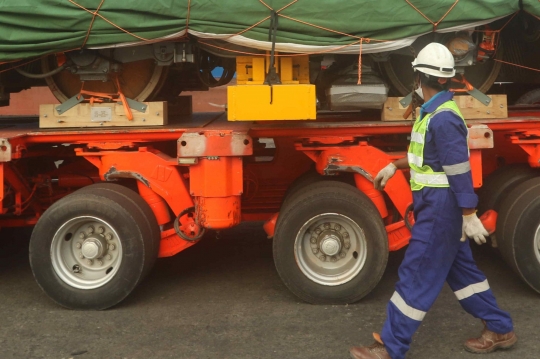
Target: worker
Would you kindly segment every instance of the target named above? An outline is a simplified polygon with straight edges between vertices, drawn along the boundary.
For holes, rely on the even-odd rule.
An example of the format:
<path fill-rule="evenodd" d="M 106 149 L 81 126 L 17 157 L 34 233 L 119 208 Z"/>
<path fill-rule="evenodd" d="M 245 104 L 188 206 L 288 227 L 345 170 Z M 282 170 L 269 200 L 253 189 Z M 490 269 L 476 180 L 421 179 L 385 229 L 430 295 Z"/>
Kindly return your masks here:
<path fill-rule="evenodd" d="M 413 197 L 415 223 L 412 230 L 410 242 L 399 270 L 399 279 L 387 308 L 387 316 L 381 334 L 374 333 L 375 344 L 365 347 L 351 347 L 350 354 L 353 359 L 403 359 L 408 351 L 413 335 L 437 297 L 446 281 L 454 292 L 464 310 L 483 321 L 484 328 L 479 338 L 467 340 L 464 345 L 466 350 L 476 353 L 488 353 L 498 349 L 513 347 L 517 340 L 509 314 L 499 308 L 485 276 L 476 266 L 467 238 L 471 238 L 479 245 L 486 242 L 487 232 L 476 214 L 475 209 L 478 199 L 473 189 L 468 147 L 468 129 L 449 89 L 451 78 L 455 75 L 454 58 L 446 47 L 438 43 L 430 43 L 421 50 L 412 64 L 415 75 L 415 92 L 424 102 L 413 128 L 407 157 L 397 160 L 383 168 L 374 179 L 375 189 L 382 190 L 398 169 L 410 168 L 411 186 Z"/>

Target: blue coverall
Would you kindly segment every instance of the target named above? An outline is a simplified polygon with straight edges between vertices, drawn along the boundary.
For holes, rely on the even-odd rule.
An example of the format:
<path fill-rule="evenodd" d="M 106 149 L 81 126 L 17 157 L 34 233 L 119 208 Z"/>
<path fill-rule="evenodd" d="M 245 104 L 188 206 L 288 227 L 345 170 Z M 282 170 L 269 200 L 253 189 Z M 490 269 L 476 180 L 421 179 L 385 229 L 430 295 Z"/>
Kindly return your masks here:
<path fill-rule="evenodd" d="M 473 189 L 471 171 L 451 176 L 447 174 L 449 186 L 444 188 L 426 187 L 413 193 L 415 223 L 412 229 L 412 236 L 403 261 L 399 269 L 399 280 L 395 287 L 395 291 L 387 307 L 387 318 L 380 337 L 392 359 L 403 359 L 408 350 L 413 336 L 425 315 L 436 299 L 446 281 L 455 293 L 462 307 L 470 314 L 485 321 L 488 329 L 497 333 L 507 333 L 513 330 L 513 324 L 509 314 L 499 308 L 485 276 L 477 267 L 472 255 L 468 240 L 461 243 L 462 229 L 462 208 L 476 208 L 478 199 Z M 428 165 L 436 172 L 443 172 L 443 167 L 463 163 L 469 160 L 467 140 L 468 130 L 462 119 L 449 110 L 434 115 L 429 121 L 424 150 L 424 163 Z M 453 98 L 453 93 L 444 91 L 439 93 L 422 106 L 420 116 L 434 112 L 439 106 Z"/>

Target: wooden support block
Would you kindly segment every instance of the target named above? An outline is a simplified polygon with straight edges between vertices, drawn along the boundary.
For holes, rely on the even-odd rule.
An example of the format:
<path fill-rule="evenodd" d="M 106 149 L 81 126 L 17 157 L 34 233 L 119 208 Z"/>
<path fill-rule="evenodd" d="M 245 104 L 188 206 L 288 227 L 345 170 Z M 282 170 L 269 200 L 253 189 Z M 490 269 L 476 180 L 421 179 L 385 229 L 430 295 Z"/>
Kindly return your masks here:
<path fill-rule="evenodd" d="M 49 104 L 44 104 L 40 105 L 39 118 L 39 124 L 40 128 L 58 128 L 81 127 L 123 127 L 156 126 L 165 125 L 168 121 L 167 102 L 144 102 L 147 106 L 145 112 L 140 112 L 132 109 L 133 120 L 128 120 L 126 116 L 122 105 L 115 103 L 101 103 L 97 104 L 81 103 L 75 106 L 59 116 L 55 108 L 59 105 Z"/>
<path fill-rule="evenodd" d="M 492 101 L 486 106 L 476 99 L 469 95 L 455 95 L 454 99 L 462 114 L 466 120 L 471 119 L 504 118 L 508 117 L 507 100 L 506 95 L 488 95 Z M 406 109 L 399 102 L 403 97 L 389 97 L 385 103 L 381 115 L 381 121 L 412 121 L 411 116 L 404 120 L 403 115 Z M 417 107 L 416 112 L 418 116 L 421 108 Z"/>

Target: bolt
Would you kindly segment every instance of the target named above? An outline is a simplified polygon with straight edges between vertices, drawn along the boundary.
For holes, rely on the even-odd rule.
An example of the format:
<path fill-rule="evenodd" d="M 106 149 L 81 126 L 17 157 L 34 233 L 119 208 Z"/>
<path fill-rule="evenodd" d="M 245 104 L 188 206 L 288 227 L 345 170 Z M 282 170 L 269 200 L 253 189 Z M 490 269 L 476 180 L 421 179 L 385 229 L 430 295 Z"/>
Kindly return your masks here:
<path fill-rule="evenodd" d="M 103 261 L 102 260 L 98 260 L 97 262 L 99 266 L 103 265 Z"/>
<path fill-rule="evenodd" d="M 337 260 L 335 257 L 331 257 L 331 261 L 334 262 L 338 261 Z"/>
<path fill-rule="evenodd" d="M 79 235 L 80 240 L 81 239 L 84 239 L 85 237 L 85 235 L 82 231 Z"/>
<path fill-rule="evenodd" d="M 109 244 L 109 246 L 108 246 L 110 250 L 115 250 L 115 245 L 113 244 Z"/>
<path fill-rule="evenodd" d="M 344 238 L 348 238 L 349 236 L 348 232 L 344 232 L 343 235 Z"/>
<path fill-rule="evenodd" d="M 104 233 L 105 229 L 102 227 L 98 227 L 98 233 L 100 234 Z"/>
<path fill-rule="evenodd" d="M 490 114 L 490 111 L 487 111 L 487 114 Z"/>
<path fill-rule="evenodd" d="M 90 234 L 94 233 L 94 227 L 90 226 L 87 228 L 87 233 Z"/>
<path fill-rule="evenodd" d="M 103 126 L 103 122 L 100 122 L 100 125 Z"/>
<path fill-rule="evenodd" d="M 81 271 L 80 266 L 78 265 L 74 265 L 73 268 L 73 272 L 76 273 L 80 273 Z"/>
<path fill-rule="evenodd" d="M 491 100 L 487 99 L 486 98 L 485 103 L 489 103 L 490 101 Z"/>
<path fill-rule="evenodd" d="M 84 259 L 84 254 L 83 256 L 82 252 L 79 252 L 79 257 L 80 259 Z"/>
<path fill-rule="evenodd" d="M 505 106 L 502 104 L 501 103 L 499 107 L 502 108 Z"/>
<path fill-rule="evenodd" d="M 344 258 L 346 254 L 344 253 L 346 252 L 341 252 L 340 255 L 341 258 Z"/>
<path fill-rule="evenodd" d="M 311 243 L 314 244 L 316 243 L 316 238 L 314 237 L 313 236 L 310 240 Z"/>
<path fill-rule="evenodd" d="M 156 112 L 156 116 L 159 116 L 161 114 L 158 112 Z"/>
<path fill-rule="evenodd" d="M 103 69 L 102 72 L 105 73 L 107 72 L 107 69 Z"/>
<path fill-rule="evenodd" d="M 111 260 L 112 258 L 112 257 L 109 253 L 106 257 L 107 260 Z"/>
<path fill-rule="evenodd" d="M 146 121 L 144 117 L 142 120 L 144 123 Z"/>
<path fill-rule="evenodd" d="M 325 261 L 326 259 L 326 257 L 325 256 L 321 254 L 319 257 L 319 258 L 321 261 Z"/>
<path fill-rule="evenodd" d="M 61 120 L 57 120 L 57 123 L 61 123 L 62 121 Z"/>
<path fill-rule="evenodd" d="M 92 265 L 93 264 L 93 260 L 89 259 L 87 259 L 86 262 L 88 265 Z"/>
<path fill-rule="evenodd" d="M 78 242 L 76 245 L 77 250 L 78 249 L 81 249 L 82 245 L 82 244 Z"/>
<path fill-rule="evenodd" d="M 324 223 L 324 227 L 325 229 L 329 229 L 330 228 L 330 224 L 328 223 Z"/>
<path fill-rule="evenodd" d="M 113 238 L 111 234 L 109 233 L 108 232 L 105 236 L 106 239 L 108 240 L 112 240 Z"/>
<path fill-rule="evenodd" d="M 350 243 L 348 242 L 346 242 L 344 246 L 345 246 L 346 249 L 349 249 L 350 247 Z"/>
<path fill-rule="evenodd" d="M 336 231 L 340 231 L 341 227 L 339 224 L 335 224 L 334 228 Z"/>
<path fill-rule="evenodd" d="M 316 248 L 313 248 L 312 250 L 313 254 L 316 254 L 320 251 Z"/>
<path fill-rule="evenodd" d="M 46 118 L 49 116 L 46 114 L 45 113 L 43 117 Z"/>
<path fill-rule="evenodd" d="M 321 233 L 321 229 L 317 228 L 315 231 L 316 234 L 320 234 Z"/>

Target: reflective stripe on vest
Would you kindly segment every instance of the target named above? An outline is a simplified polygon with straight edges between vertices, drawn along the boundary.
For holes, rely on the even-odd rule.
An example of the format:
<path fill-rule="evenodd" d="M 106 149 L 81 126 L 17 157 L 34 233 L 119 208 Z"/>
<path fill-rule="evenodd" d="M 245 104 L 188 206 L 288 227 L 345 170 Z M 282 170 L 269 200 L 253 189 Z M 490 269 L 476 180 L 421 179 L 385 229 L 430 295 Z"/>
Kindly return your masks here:
<path fill-rule="evenodd" d="M 411 172 L 411 189 L 414 191 L 420 190 L 424 187 L 449 187 L 449 184 L 447 175 L 452 175 L 464 173 L 470 170 L 470 165 L 468 161 L 463 163 L 443 167 L 444 172 L 434 172 L 430 166 L 424 164 L 424 152 L 425 140 L 430 120 L 437 114 L 446 111 L 452 112 L 463 120 L 465 125 L 465 121 L 454 101 L 450 100 L 440 105 L 434 112 L 425 115 L 423 119 L 417 119 L 413 127 L 411 134 L 411 140 L 407 156 Z"/>

